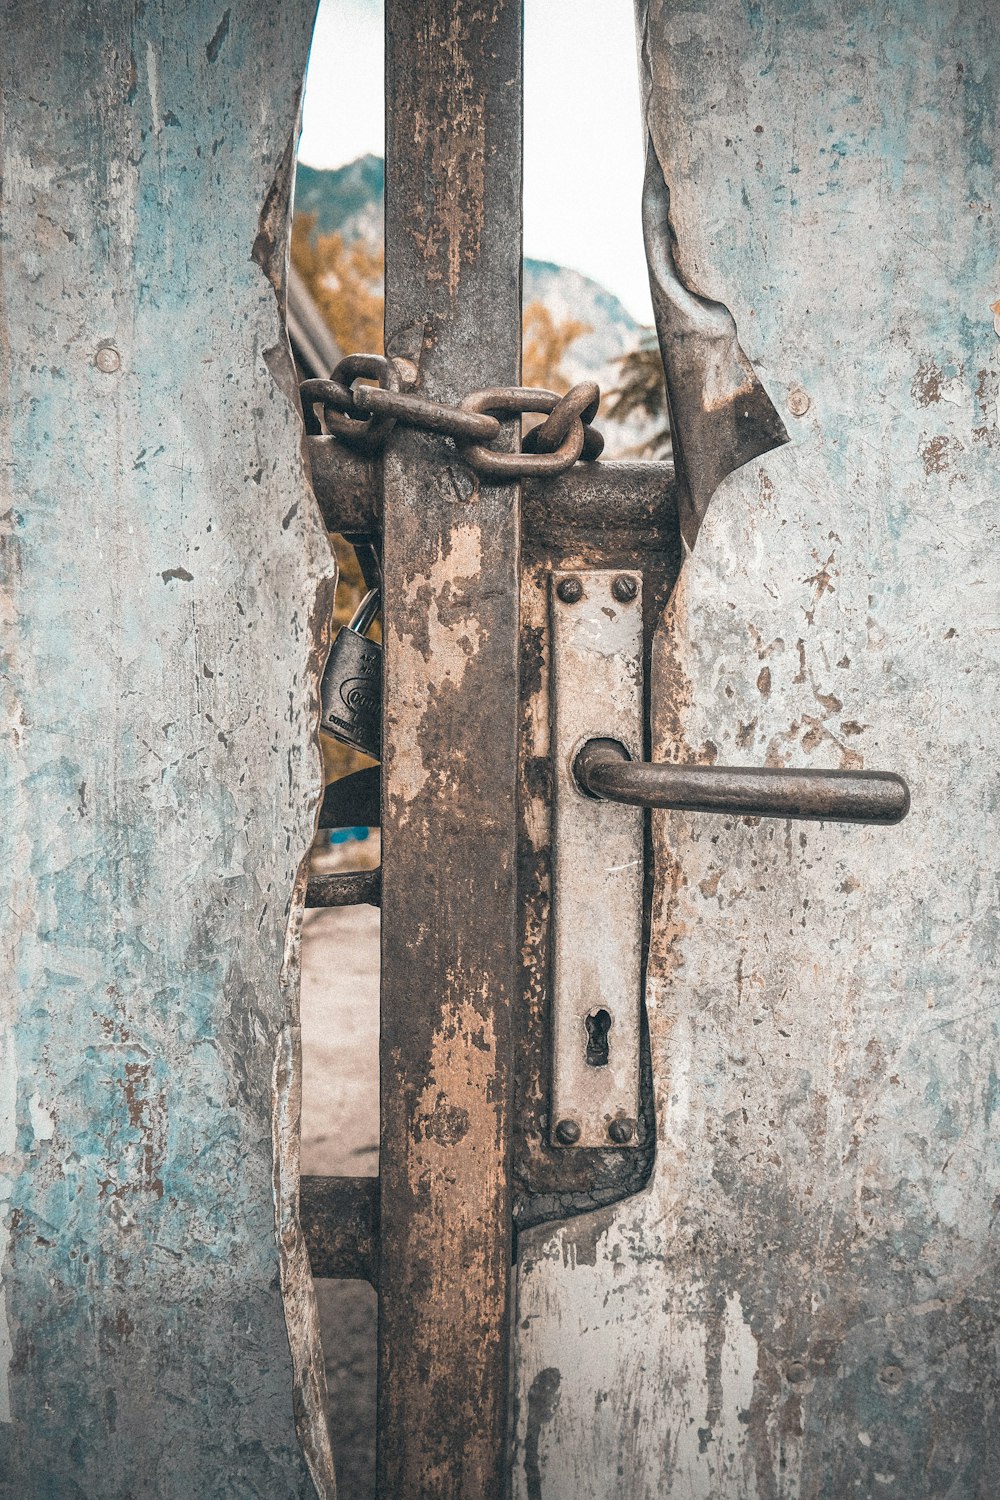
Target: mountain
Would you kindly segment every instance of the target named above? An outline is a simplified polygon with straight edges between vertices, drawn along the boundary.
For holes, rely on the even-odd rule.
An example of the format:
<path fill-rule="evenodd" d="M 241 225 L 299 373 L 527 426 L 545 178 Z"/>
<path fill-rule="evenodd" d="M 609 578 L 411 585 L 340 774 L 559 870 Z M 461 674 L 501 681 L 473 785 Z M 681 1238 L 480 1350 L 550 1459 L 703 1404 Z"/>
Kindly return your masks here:
<path fill-rule="evenodd" d="M 380 243 L 384 234 L 384 160 L 369 153 L 343 167 L 331 170 L 317 169 L 299 162 L 296 173 L 294 212 L 315 215 L 317 231 L 321 234 L 340 232 L 347 239 L 361 238 Z"/>
<path fill-rule="evenodd" d="M 618 383 L 617 359 L 638 346 L 643 330 L 619 300 L 603 286 L 580 272 L 549 262 L 526 258 L 523 267 L 523 305 L 536 301 L 544 303 L 558 324 L 572 318 L 588 325 L 588 331 L 577 338 L 569 348 L 561 365 L 569 380 L 596 379 L 605 395 Z M 340 233 L 348 240 L 359 238 L 378 244 L 384 238 L 384 160 L 370 153 L 338 169 L 316 169 L 300 163 L 296 175 L 295 212 L 313 214 L 319 234 Z M 642 441 L 650 433 L 650 424 L 638 417 L 616 424 L 605 416 L 598 422 L 606 436 L 608 456 L 620 455 Z"/>

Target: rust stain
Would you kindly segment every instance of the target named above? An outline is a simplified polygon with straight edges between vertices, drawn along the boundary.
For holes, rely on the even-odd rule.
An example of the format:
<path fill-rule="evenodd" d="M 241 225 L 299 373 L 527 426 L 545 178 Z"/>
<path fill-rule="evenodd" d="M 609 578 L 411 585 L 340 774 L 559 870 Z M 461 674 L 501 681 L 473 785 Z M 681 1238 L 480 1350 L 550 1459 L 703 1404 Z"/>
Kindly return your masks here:
<path fill-rule="evenodd" d="M 415 112 L 414 137 L 426 163 L 424 182 L 431 195 L 428 205 L 417 204 L 413 222 L 426 226 L 413 232 L 429 282 L 444 281 L 451 296 L 457 291 L 463 267 L 476 261 L 480 250 L 484 221 L 486 146 L 486 103 L 481 89 L 477 87 L 476 70 L 467 50 L 471 41 L 468 16 L 456 7 L 444 22 L 433 14 L 419 32 L 421 55 L 414 68 L 430 81 L 426 100 L 419 102 Z"/>
<path fill-rule="evenodd" d="M 844 744 L 820 719 L 809 715 L 803 715 L 801 719 L 793 722 L 787 731 L 773 735 L 766 746 L 764 757 L 764 766 L 779 769 L 788 766 L 791 749 L 797 742 L 803 751 L 810 754 L 827 742 L 837 748 L 839 762 L 838 769 L 859 770 L 864 768 L 864 757 Z"/>
<path fill-rule="evenodd" d="M 673 759 L 684 738 L 686 716 L 693 703 L 693 686 L 683 663 L 688 631 L 689 575 L 682 571 L 653 642 L 651 697 L 653 708 L 653 754 L 655 759 Z M 669 814 L 653 813 L 655 876 L 649 940 L 647 1002 L 652 1012 L 659 996 L 668 990 L 672 973 L 683 963 L 680 941 L 689 928 L 681 907 L 685 879 L 680 860 L 672 850 L 665 834 Z M 669 1094 L 669 1080 L 658 1076 L 658 1090 L 663 1098 Z M 663 1110 L 658 1110 L 658 1130 L 662 1130 Z"/>
<path fill-rule="evenodd" d="M 497 1199 L 505 1176 L 499 1101 L 495 1098 L 496 1038 L 491 1015 L 489 980 L 482 980 L 477 991 L 462 995 L 464 975 L 450 975 L 454 996 L 432 1041 L 427 1081 L 414 1098 L 412 1114 L 413 1146 L 407 1161 L 407 1180 L 413 1211 L 411 1242 L 425 1246 L 423 1291 L 427 1309 L 437 1327 L 480 1325 L 484 1339 L 496 1324 L 496 1287 L 480 1275 L 457 1283 L 451 1269 L 461 1265 L 478 1265 L 496 1255 L 498 1247 L 490 1242 L 491 1225 L 459 1214 L 442 1219 L 440 1196 L 431 1185 L 447 1182 L 453 1199 L 469 1204 Z M 453 1355 L 448 1346 L 430 1350 L 422 1384 L 409 1388 L 409 1408 L 424 1408 L 398 1437 L 404 1445 L 421 1443 L 421 1435 L 434 1428 L 438 1391 L 455 1392 Z M 478 1404 L 487 1394 L 470 1385 L 466 1393 L 467 1431 L 472 1434 L 462 1464 L 471 1473 L 489 1473 L 490 1450 L 477 1419 Z M 436 1493 L 445 1485 L 455 1456 L 441 1454 L 436 1463 L 415 1448 L 410 1459 L 411 1473 L 422 1460 L 427 1493 Z M 422 1308 L 414 1308 L 414 1321 L 423 1322 Z"/>
<path fill-rule="evenodd" d="M 812 608 L 804 610 L 807 621 L 810 625 L 814 624 L 816 608 L 825 594 L 835 592 L 834 578 L 838 576 L 838 571 L 833 566 L 835 559 L 835 553 L 831 552 L 826 561 L 820 564 L 816 573 L 804 579 L 803 582 L 814 587 Z M 813 556 L 819 563 L 819 556 L 814 551 Z"/>
<path fill-rule="evenodd" d="M 911 394 L 915 403 L 923 408 L 942 400 L 942 384 L 945 379 L 944 373 L 932 358 L 921 363 L 918 368 L 911 387 Z"/>
<path fill-rule="evenodd" d="M 762 634 L 753 623 L 748 623 L 747 629 L 759 659 L 763 660 L 775 654 L 779 654 L 784 650 L 785 644 L 784 639 L 779 636 L 774 638 L 765 646 Z"/>
<path fill-rule="evenodd" d="M 162 1199 L 164 1188 L 160 1173 L 165 1153 L 166 1107 L 166 1095 L 164 1089 L 155 1095 L 149 1090 L 153 1079 L 153 1068 L 149 1062 L 125 1062 L 122 1086 L 130 1125 L 139 1135 L 141 1147 L 140 1187 Z"/>
<path fill-rule="evenodd" d="M 973 428 L 972 435 L 974 441 L 983 443 L 990 448 L 1000 446 L 1000 369 L 983 369 L 978 371 L 975 398 L 979 413 L 979 424 Z"/>
<path fill-rule="evenodd" d="M 420 731 L 425 716 L 442 688 L 460 689 L 469 663 L 479 651 L 483 639 L 482 624 L 470 608 L 471 593 L 481 570 L 482 543 L 480 526 L 470 523 L 455 528 L 429 571 L 413 575 L 407 582 L 407 602 L 411 605 L 410 618 L 421 621 L 421 632 L 405 632 L 390 622 L 390 669 L 393 689 L 387 700 L 387 716 L 406 731 L 385 737 L 395 747 L 391 764 L 390 799 L 399 811 L 417 799 L 436 768 L 424 756 Z"/>
<path fill-rule="evenodd" d="M 924 472 L 928 475 L 949 473 L 956 456 L 964 451 L 960 442 L 949 435 L 941 434 L 925 439 L 919 444 L 918 451 L 923 464 Z"/>
<path fill-rule="evenodd" d="M 557 1367 L 546 1367 L 536 1374 L 528 1391 L 524 1465 L 527 1500 L 543 1500 L 542 1471 L 540 1460 L 540 1446 L 543 1429 L 551 1423 L 558 1408 L 561 1373 Z"/>

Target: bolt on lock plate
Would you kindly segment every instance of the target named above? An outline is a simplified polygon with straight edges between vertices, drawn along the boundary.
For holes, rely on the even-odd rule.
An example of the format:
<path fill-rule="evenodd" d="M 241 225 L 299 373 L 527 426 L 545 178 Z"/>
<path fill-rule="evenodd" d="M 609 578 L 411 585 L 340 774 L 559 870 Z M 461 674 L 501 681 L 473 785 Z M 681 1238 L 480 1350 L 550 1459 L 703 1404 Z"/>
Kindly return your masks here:
<path fill-rule="evenodd" d="M 550 588 L 552 737 L 554 763 L 551 1143 L 555 1146 L 611 1149 L 636 1146 L 639 1099 L 643 866 L 643 810 L 597 800 L 581 791 L 572 770 L 577 753 L 590 738 L 618 740 L 633 758 L 641 760 L 643 712 L 641 575 L 616 569 L 553 573 Z"/>

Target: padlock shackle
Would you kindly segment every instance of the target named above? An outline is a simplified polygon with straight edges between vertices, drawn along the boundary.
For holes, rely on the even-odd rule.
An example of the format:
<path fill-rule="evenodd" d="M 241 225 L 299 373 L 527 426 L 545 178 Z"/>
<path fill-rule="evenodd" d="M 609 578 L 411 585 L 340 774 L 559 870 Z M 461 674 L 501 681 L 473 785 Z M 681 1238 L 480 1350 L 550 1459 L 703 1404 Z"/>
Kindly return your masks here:
<path fill-rule="evenodd" d="M 381 601 L 381 591 L 379 587 L 375 587 L 364 596 L 349 622 L 347 628 L 360 635 L 364 636 L 380 611 Z"/>

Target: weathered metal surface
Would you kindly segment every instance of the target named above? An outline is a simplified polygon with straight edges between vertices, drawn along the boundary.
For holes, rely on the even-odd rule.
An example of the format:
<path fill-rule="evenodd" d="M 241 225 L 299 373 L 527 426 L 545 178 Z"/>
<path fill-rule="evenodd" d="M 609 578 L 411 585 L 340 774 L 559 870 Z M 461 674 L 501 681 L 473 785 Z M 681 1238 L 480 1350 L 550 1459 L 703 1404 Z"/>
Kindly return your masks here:
<path fill-rule="evenodd" d="M 552 1219 L 566 1219 L 638 1191 L 649 1177 L 653 1154 L 653 1098 L 648 1042 L 644 1021 L 640 1033 L 640 1103 L 635 1146 L 625 1150 L 608 1142 L 608 1150 L 566 1151 L 552 1144 L 550 1112 L 551 1075 L 550 1058 L 552 816 L 550 576 L 553 570 L 567 572 L 596 567 L 628 572 L 642 559 L 643 681 L 648 684 L 652 639 L 681 563 L 672 465 L 601 462 L 580 466 L 552 480 L 524 486 L 521 604 L 521 804 L 519 809 L 518 864 L 521 979 L 514 1032 L 516 1116 L 513 1150 L 515 1224 L 519 1230 Z M 651 895 L 649 848 L 645 858 L 647 881 L 643 896 L 644 933 L 648 931 Z"/>
<path fill-rule="evenodd" d="M 741 346 L 733 314 L 724 303 L 695 290 L 679 268 L 680 253 L 670 212 L 670 192 L 652 133 L 647 137 L 646 166 L 643 193 L 643 226 L 655 320 L 666 382 L 672 450 L 677 473 L 678 504 L 682 533 L 689 548 L 693 546 L 712 497 L 726 476 L 742 465 L 788 441 L 787 431 L 754 367 Z M 646 4 L 639 0 L 639 27 L 645 56 Z"/>
<path fill-rule="evenodd" d="M 386 1500 L 425 1494 L 466 1500 L 499 1500 L 506 1490 L 511 1204 L 509 1170 L 510 1013 L 516 986 L 515 840 L 516 836 L 518 496 L 516 486 L 475 485 L 438 436 L 396 429 L 384 457 L 385 685 L 382 832 L 383 845 L 379 1492 Z M 520 336 L 520 5 L 512 0 L 456 8 L 449 0 L 387 0 L 386 350 L 414 361 L 422 395 L 451 402 L 477 384 L 517 380 Z"/>
<path fill-rule="evenodd" d="M 995 1350 L 1000 1280 L 993 1224 L 1000 1182 L 996 1145 L 996 773 L 989 728 L 996 714 L 998 588 L 993 546 L 997 517 L 996 153 L 999 46 L 992 4 L 694 4 L 649 4 L 650 126 L 671 192 L 671 215 L 691 283 L 732 308 L 747 355 L 787 412 L 793 442 L 724 481 L 657 640 L 653 755 L 785 766 L 896 765 L 913 787 L 911 815 L 891 831 L 654 815 L 658 880 L 648 998 L 660 1136 L 654 1179 L 638 1199 L 519 1240 L 517 1500 L 585 1500 L 617 1493 L 635 1500 L 801 1500 L 852 1495 L 974 1500 L 1000 1491 Z"/>
<path fill-rule="evenodd" d="M 551 583 L 553 815 L 553 956 L 551 990 L 552 1062 L 551 1140 L 558 1146 L 588 1148 L 638 1144 L 644 831 L 642 812 L 596 801 L 579 790 L 573 765 L 581 744 L 594 734 L 613 736 L 634 757 L 641 758 L 643 742 L 643 645 L 641 575 L 594 569 L 569 573 L 553 572 Z"/>
<path fill-rule="evenodd" d="M 378 1179 L 374 1177 L 358 1177 L 302 1176 L 301 1181 L 300 1216 L 313 1276 L 319 1278 L 340 1278 L 364 1280 L 376 1286 L 378 1273 Z"/>
<path fill-rule="evenodd" d="M 893 825 L 901 821 L 909 809 L 910 797 L 905 781 L 895 773 L 710 766 L 639 762 L 626 758 L 619 747 L 594 739 L 580 749 L 574 764 L 576 780 L 591 795 L 629 806 L 650 807 L 738 816 Z"/>
<path fill-rule="evenodd" d="M 580 464 L 560 475 L 526 480 L 522 487 L 522 541 L 529 550 L 565 551 L 574 544 L 599 546 L 619 544 L 633 549 L 633 555 L 676 549 L 676 505 L 672 490 L 674 474 L 671 464 L 629 461 Z M 344 448 L 330 437 L 321 436 L 308 439 L 313 484 L 328 530 L 350 536 L 377 537 L 381 532 L 382 463 Z M 469 493 L 473 483 L 466 477 Z"/>
<path fill-rule="evenodd" d="M 86 3 L 4 7 L 0 45 L 0 450 L 3 580 L 3 1002 L 3 1252 L 0 1309 L 0 1492 L 6 1497 L 301 1497 L 334 1494 L 309 1266 L 297 1219 L 297 932 L 321 769 L 314 741 L 319 640 L 332 605 L 333 563 L 304 475 L 295 381 L 279 308 L 297 107 L 314 7 L 186 2 L 161 8 Z"/>

